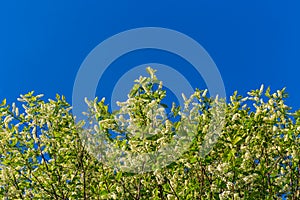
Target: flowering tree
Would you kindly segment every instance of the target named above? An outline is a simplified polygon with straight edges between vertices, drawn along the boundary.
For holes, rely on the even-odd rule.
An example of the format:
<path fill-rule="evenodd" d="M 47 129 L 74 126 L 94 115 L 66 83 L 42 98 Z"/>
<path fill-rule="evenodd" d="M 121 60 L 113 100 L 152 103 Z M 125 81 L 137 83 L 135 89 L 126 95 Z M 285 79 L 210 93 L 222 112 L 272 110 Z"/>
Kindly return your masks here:
<path fill-rule="evenodd" d="M 15 104 L 7 105 L 5 99 L 0 106 L 0 196 L 4 199 L 272 199 L 280 198 L 284 194 L 290 199 L 300 199 L 300 137 L 300 111 L 290 114 L 290 109 L 284 102 L 287 95 L 284 88 L 272 94 L 269 88 L 264 90 L 263 85 L 260 89 L 249 92 L 247 97 L 243 97 L 235 92 L 224 106 L 224 125 L 218 138 L 207 154 L 201 156 L 201 148 L 209 131 L 209 126 L 214 116 L 213 111 L 216 100 L 206 96 L 207 90 L 196 90 L 194 94 L 185 99 L 185 105 L 190 105 L 193 112 L 184 112 L 184 109 L 173 104 L 166 118 L 156 117 L 165 115 L 162 108 L 167 106 L 161 103 L 166 94 L 152 69 L 148 69 L 150 77 L 140 77 L 129 94 L 127 102 L 119 102 L 120 110 L 110 113 L 104 99 L 88 101 L 89 109 L 88 116 L 95 126 L 89 128 L 82 122 L 76 123 L 70 107 L 63 96 L 57 95 L 55 100 L 44 101 L 41 94 L 36 96 L 31 92 L 18 98 L 22 105 L 22 111 Z M 143 170 L 143 166 L 136 165 L 140 173 L 135 173 L 123 167 L 129 161 L 111 162 L 113 156 L 121 156 L 115 152 L 101 157 L 108 148 L 101 149 L 108 141 L 112 146 L 134 155 L 158 151 L 165 145 L 175 141 L 185 119 L 190 119 L 193 114 L 193 137 L 185 151 L 178 154 L 178 158 L 160 168 Z"/>

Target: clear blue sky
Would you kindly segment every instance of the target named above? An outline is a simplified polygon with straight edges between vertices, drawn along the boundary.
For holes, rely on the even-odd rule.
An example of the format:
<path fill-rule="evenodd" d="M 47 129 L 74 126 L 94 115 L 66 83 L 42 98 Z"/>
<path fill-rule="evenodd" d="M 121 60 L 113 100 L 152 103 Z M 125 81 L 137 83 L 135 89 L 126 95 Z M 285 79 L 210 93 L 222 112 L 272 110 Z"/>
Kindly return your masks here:
<path fill-rule="evenodd" d="M 295 108 L 300 108 L 299 76 L 300 68 L 300 3 L 296 0 L 283 1 L 271 0 L 254 0 L 250 1 L 234 0 L 225 1 L 207 0 L 176 1 L 172 0 L 153 1 L 104 1 L 94 0 L 84 1 L 74 0 L 20 1 L 10 0 L 0 2 L 0 67 L 1 71 L 0 88 L 0 99 L 7 98 L 9 102 L 15 101 L 19 94 L 34 90 L 38 93 L 44 93 L 47 98 L 54 98 L 56 93 L 64 94 L 71 103 L 73 85 L 78 69 L 88 53 L 102 41 L 115 34 L 129 29 L 148 26 L 163 27 L 179 31 L 191 37 L 201 44 L 209 53 L 217 65 L 222 76 L 228 96 L 236 90 L 243 94 L 252 89 L 258 88 L 262 83 L 275 89 L 280 89 L 286 86 L 290 96 L 287 103 Z M 132 67 L 147 62 L 158 62 L 169 65 L 181 70 L 180 61 L 173 56 L 155 51 L 141 51 L 124 56 L 117 60 L 107 73 L 114 74 L 117 78 Z M 107 77 L 103 79 L 107 87 L 98 89 L 97 95 L 104 96 L 111 93 L 112 87 L 116 80 Z M 186 77 L 195 83 L 199 81 L 199 87 L 205 87 L 199 77 Z"/>

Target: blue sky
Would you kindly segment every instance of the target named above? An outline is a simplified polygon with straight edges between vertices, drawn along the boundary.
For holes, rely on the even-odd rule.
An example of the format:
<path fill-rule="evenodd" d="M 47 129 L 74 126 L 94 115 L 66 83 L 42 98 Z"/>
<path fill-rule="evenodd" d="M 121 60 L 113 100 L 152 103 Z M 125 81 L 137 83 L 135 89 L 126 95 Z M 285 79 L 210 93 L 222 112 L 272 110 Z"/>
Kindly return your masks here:
<path fill-rule="evenodd" d="M 44 93 L 47 98 L 54 98 L 56 93 L 64 94 L 70 103 L 72 99 L 72 92 L 76 74 L 85 58 L 93 48 L 106 39 L 120 32 L 130 29 L 142 27 L 162 27 L 172 29 L 183 33 L 191 37 L 203 46 L 214 60 L 222 76 L 228 96 L 236 90 L 243 94 L 252 89 L 259 88 L 262 83 L 276 90 L 286 86 L 290 97 L 287 102 L 295 109 L 299 109 L 300 95 L 298 87 L 299 83 L 300 62 L 299 57 L 300 47 L 300 3 L 295 0 L 286 1 L 266 0 L 243 1 L 239 0 L 222 1 L 210 0 L 172 1 L 168 0 L 158 1 L 101 1 L 97 0 L 83 1 L 74 0 L 56 1 L 18 1 L 12 0 L 0 2 L 0 67 L 1 71 L 0 88 L 0 99 L 7 98 L 9 102 L 15 101 L 18 96 L 32 90 L 38 93 Z M 103 84 L 97 91 L 97 96 L 105 96 L 109 95 L 117 79 L 128 70 L 137 65 L 150 62 L 159 62 L 173 67 L 182 72 L 196 86 L 202 88 L 206 87 L 201 77 L 192 75 L 193 71 L 175 56 L 164 52 L 146 50 L 131 53 L 121 57 L 108 68 L 106 75 L 102 80 Z"/>

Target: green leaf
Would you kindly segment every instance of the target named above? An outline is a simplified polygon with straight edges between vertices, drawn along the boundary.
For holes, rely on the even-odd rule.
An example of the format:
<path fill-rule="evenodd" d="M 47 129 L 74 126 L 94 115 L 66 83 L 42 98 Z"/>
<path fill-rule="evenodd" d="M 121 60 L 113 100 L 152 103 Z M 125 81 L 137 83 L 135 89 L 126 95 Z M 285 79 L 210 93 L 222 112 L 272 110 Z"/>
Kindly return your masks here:
<path fill-rule="evenodd" d="M 197 157 L 193 157 L 190 161 L 192 163 L 198 162 L 197 161 Z"/>
<path fill-rule="evenodd" d="M 120 171 L 119 171 L 116 176 L 116 180 L 120 181 L 120 180 L 122 176 L 122 172 Z"/>
<path fill-rule="evenodd" d="M 234 145 L 235 145 L 243 139 L 242 137 L 238 136 L 234 139 L 233 144 Z"/>
<path fill-rule="evenodd" d="M 6 104 L 6 99 L 4 99 L 0 105 L 0 107 L 7 105 Z"/>

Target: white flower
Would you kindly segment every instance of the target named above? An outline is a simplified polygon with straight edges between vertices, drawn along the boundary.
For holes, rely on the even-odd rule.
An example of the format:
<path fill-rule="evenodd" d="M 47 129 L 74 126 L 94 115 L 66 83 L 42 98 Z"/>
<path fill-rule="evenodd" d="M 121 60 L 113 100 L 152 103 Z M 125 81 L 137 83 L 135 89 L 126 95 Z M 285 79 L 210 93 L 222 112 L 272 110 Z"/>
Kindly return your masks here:
<path fill-rule="evenodd" d="M 120 192 L 118 193 L 122 192 L 122 188 L 118 186 L 116 188 L 117 192 Z"/>
<path fill-rule="evenodd" d="M 228 182 L 227 185 L 227 187 L 229 190 L 232 189 L 232 188 L 234 184 L 232 182 Z"/>
<path fill-rule="evenodd" d="M 262 84 L 259 91 L 259 95 L 261 95 L 263 91 L 264 87 L 264 85 Z"/>
<path fill-rule="evenodd" d="M 8 123 L 12 121 L 13 119 L 14 118 L 10 116 L 6 116 L 4 120 L 4 123 Z"/>
<path fill-rule="evenodd" d="M 112 193 L 111 196 L 113 199 L 117 199 L 117 195 L 114 193 Z"/>
<path fill-rule="evenodd" d="M 218 171 L 222 171 L 221 165 L 218 165 L 217 168 Z"/>
<path fill-rule="evenodd" d="M 245 154 L 245 159 L 247 160 L 251 158 L 251 155 L 249 151 L 248 150 Z"/>
<path fill-rule="evenodd" d="M 284 141 L 287 142 L 288 140 L 288 135 L 286 133 L 284 136 Z"/>
<path fill-rule="evenodd" d="M 287 191 L 289 187 L 289 185 L 287 183 L 283 188 L 284 191 Z"/>
<path fill-rule="evenodd" d="M 206 95 L 208 90 L 206 89 L 205 89 L 202 95 L 202 97 L 205 97 Z"/>
<path fill-rule="evenodd" d="M 261 112 L 260 108 L 257 108 L 254 118 L 256 119 L 258 116 L 259 114 L 260 116 Z"/>
<path fill-rule="evenodd" d="M 217 186 L 216 184 L 212 184 L 211 186 L 211 190 L 214 191 L 216 191 L 218 187 Z"/>
<path fill-rule="evenodd" d="M 291 156 L 292 154 L 292 158 L 296 158 L 297 156 L 297 152 L 294 150 L 293 149 Z"/>
<path fill-rule="evenodd" d="M 235 121 L 239 119 L 240 118 L 240 114 L 238 113 L 237 113 L 233 115 L 232 120 L 233 121 Z"/>
<path fill-rule="evenodd" d="M 237 200 L 241 199 L 240 198 L 238 193 L 235 193 L 234 195 L 234 199 Z"/>
<path fill-rule="evenodd" d="M 231 191 L 224 191 L 223 193 L 219 194 L 219 198 L 222 200 L 224 199 L 228 199 L 230 192 Z"/>
<path fill-rule="evenodd" d="M 246 101 L 250 98 L 248 97 L 244 97 L 246 98 L 242 98 L 241 101 L 242 102 Z"/>
<path fill-rule="evenodd" d="M 202 131 L 204 132 L 202 133 L 207 133 L 209 127 L 210 126 L 206 125 L 204 126 Z"/>
<path fill-rule="evenodd" d="M 248 183 L 249 177 L 247 176 L 242 179 L 247 183 Z"/>

